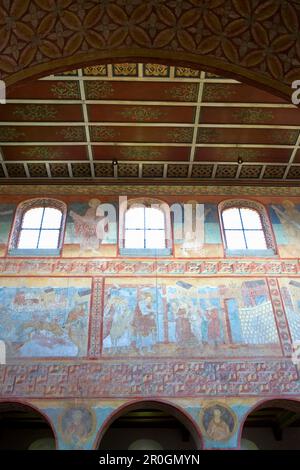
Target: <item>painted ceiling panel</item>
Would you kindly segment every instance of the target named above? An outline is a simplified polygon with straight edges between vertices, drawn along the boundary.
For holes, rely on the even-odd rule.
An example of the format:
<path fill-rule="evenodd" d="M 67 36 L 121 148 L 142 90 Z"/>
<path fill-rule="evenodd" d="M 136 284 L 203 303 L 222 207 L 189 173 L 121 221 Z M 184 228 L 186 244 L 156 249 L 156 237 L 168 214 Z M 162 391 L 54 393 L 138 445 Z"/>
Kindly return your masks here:
<path fill-rule="evenodd" d="M 52 179 L 64 181 L 93 180 L 98 182 L 119 179 L 133 181 L 148 180 L 186 182 L 223 180 L 231 184 L 262 181 L 286 184 L 300 179 L 300 110 L 291 104 L 264 91 L 229 78 L 190 68 L 151 63 L 91 65 L 82 69 L 62 72 L 10 89 L 6 104 L 0 106 L 0 178 L 2 182 L 22 182 L 32 179 L 46 182 Z"/>

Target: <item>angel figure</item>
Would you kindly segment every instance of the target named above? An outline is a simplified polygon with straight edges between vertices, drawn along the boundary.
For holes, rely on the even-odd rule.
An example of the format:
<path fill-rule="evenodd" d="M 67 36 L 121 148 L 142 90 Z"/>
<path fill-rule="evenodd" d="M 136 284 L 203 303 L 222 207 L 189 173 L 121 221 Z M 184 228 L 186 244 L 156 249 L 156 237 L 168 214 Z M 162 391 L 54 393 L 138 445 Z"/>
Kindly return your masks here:
<path fill-rule="evenodd" d="M 79 237 L 80 243 L 80 251 L 91 250 L 97 253 L 104 238 L 107 227 L 100 223 L 106 216 L 97 216 L 97 207 L 101 204 L 100 200 L 93 198 L 88 203 L 89 207 L 86 211 L 84 215 L 80 215 L 74 212 L 75 211 L 70 211 L 70 215 L 74 221 L 75 231 L 76 235 Z"/>

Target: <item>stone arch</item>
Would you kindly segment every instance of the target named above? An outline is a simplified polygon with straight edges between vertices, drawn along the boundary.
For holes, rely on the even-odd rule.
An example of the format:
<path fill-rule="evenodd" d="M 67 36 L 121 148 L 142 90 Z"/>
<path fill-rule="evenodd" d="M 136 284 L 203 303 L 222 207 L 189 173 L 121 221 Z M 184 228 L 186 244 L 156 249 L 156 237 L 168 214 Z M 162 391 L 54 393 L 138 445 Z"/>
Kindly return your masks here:
<path fill-rule="evenodd" d="M 293 412 L 300 414 L 300 400 L 296 398 L 276 397 L 277 398 L 264 399 L 266 398 L 260 400 L 251 406 L 246 413 L 240 423 L 238 434 L 238 449 L 242 448 L 241 447 L 241 443 L 244 429 L 246 421 L 253 412 L 266 408 L 271 408 L 271 407 Z"/>
<path fill-rule="evenodd" d="M 189 414 L 182 408 L 176 404 L 165 401 L 152 399 L 150 400 L 137 400 L 124 404 L 111 413 L 105 421 L 99 431 L 95 440 L 94 449 L 99 448 L 103 438 L 110 427 L 118 418 L 125 415 L 129 412 L 141 409 L 159 410 L 167 412 L 178 420 L 190 433 L 197 449 L 203 449 L 202 439 L 202 435 L 198 426 Z"/>
<path fill-rule="evenodd" d="M 58 438 L 56 430 L 54 425 L 47 414 L 42 410 L 36 406 L 30 403 L 25 400 L 13 399 L 14 400 L 8 399 L 0 399 L 0 414 L 11 409 L 18 411 L 18 410 L 23 411 L 33 412 L 37 416 L 41 416 L 42 420 L 48 427 L 51 432 L 53 438 L 55 442 L 55 449 L 58 449 Z"/>

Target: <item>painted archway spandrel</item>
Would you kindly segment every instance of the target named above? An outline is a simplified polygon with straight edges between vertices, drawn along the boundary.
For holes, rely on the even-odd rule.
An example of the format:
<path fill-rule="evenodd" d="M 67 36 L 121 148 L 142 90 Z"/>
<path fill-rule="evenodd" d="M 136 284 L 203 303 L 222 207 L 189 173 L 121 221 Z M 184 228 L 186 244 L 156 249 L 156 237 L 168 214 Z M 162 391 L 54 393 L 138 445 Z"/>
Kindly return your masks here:
<path fill-rule="evenodd" d="M 8 85 L 33 76 L 44 75 L 51 71 L 91 62 L 136 57 L 187 63 L 219 70 L 260 83 L 287 96 L 290 83 L 300 76 L 300 39 L 298 35 L 300 12 L 300 6 L 296 0 L 287 2 L 247 0 L 185 0 L 181 2 L 136 0 L 132 1 L 116 0 L 108 2 L 89 1 L 85 3 L 73 0 L 58 3 L 44 0 L 15 0 L 8 2 L 1 0 L 0 5 L 0 76 Z"/>

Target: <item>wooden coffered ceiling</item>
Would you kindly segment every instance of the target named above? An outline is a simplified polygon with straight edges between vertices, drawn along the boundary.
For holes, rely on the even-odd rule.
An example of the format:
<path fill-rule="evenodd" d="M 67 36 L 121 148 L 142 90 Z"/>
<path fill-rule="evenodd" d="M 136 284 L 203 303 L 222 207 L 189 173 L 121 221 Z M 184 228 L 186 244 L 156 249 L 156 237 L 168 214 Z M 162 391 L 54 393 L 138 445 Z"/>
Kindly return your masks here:
<path fill-rule="evenodd" d="M 0 183 L 48 182 L 130 182 L 174 182 L 184 184 L 200 182 L 211 184 L 218 182 L 234 184 L 250 183 L 292 185 L 300 182 L 300 110 L 292 104 L 261 90 L 235 80 L 187 68 L 147 63 L 126 63 L 94 66 L 50 76 L 10 90 L 6 104 L 0 106 Z"/>

